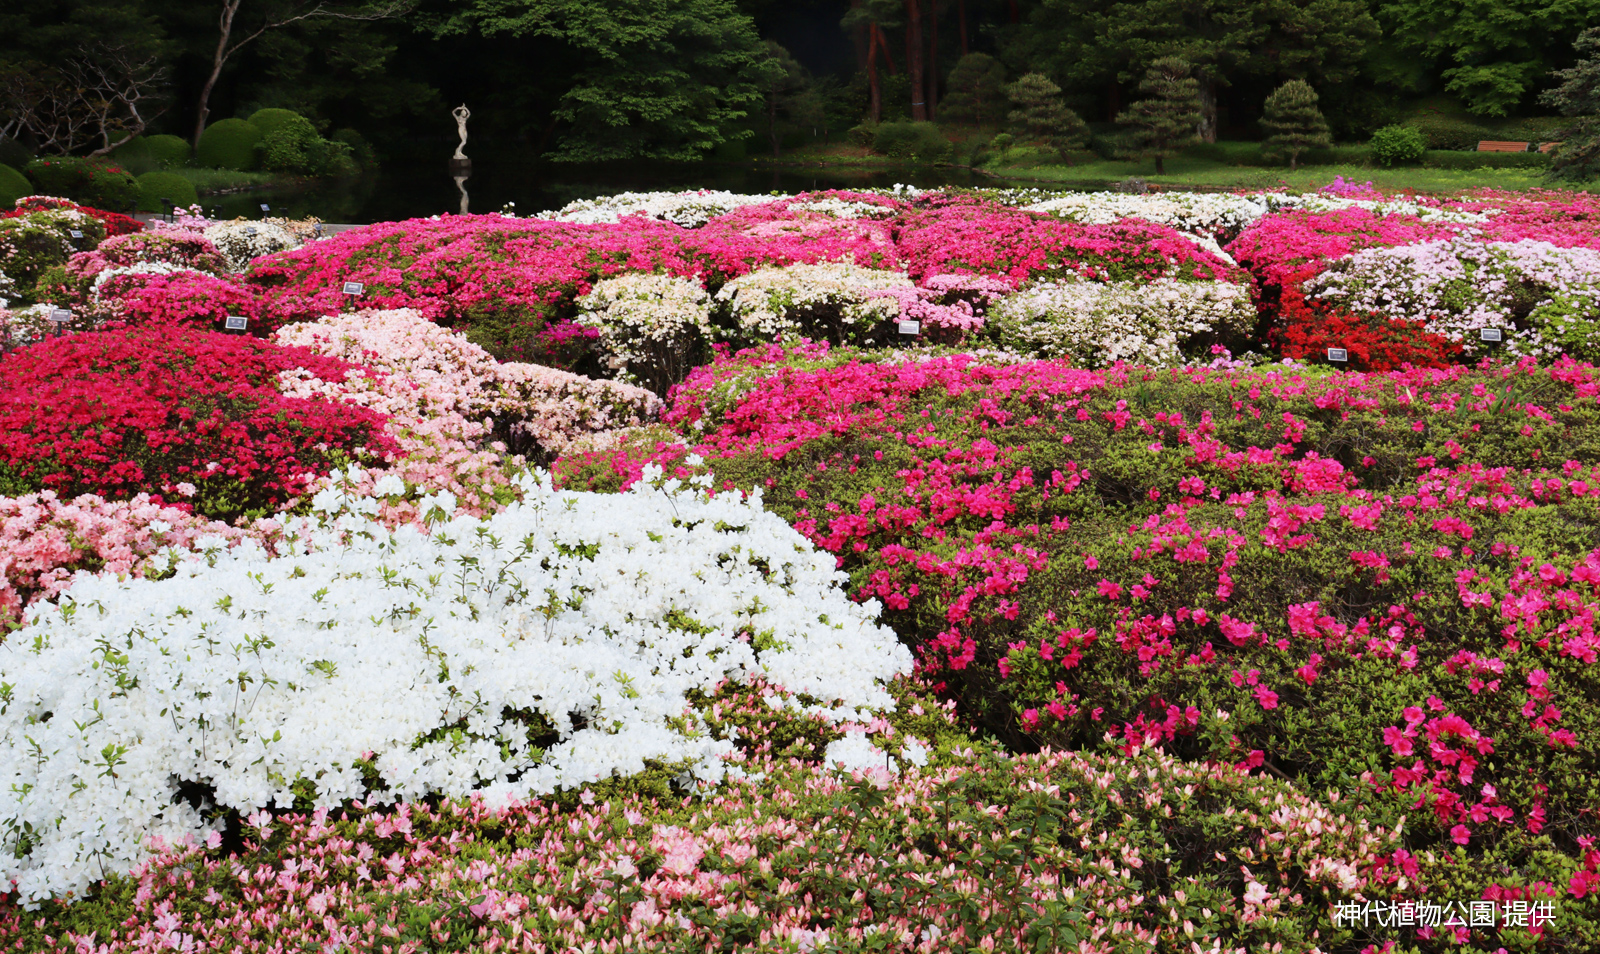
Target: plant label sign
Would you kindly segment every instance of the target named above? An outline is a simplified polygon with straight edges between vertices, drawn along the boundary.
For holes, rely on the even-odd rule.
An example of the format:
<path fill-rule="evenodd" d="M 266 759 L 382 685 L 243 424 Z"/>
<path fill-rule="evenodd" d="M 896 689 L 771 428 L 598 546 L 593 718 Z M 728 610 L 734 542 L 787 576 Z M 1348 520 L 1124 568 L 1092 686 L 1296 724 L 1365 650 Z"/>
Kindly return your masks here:
<path fill-rule="evenodd" d="M 248 320 L 246 316 L 241 316 L 227 315 L 225 318 L 225 329 L 229 331 L 245 331 L 246 329 Z"/>
<path fill-rule="evenodd" d="M 49 320 L 54 323 L 65 323 L 72 321 L 72 314 L 69 309 L 55 308 L 50 311 L 49 316 Z"/>
<path fill-rule="evenodd" d="M 83 239 L 84 233 L 80 230 L 74 229 L 69 231 L 70 237 L 74 239 Z"/>
<path fill-rule="evenodd" d="M 898 333 L 904 335 L 916 335 L 920 333 L 920 322 L 916 320 L 902 320 L 898 322 Z"/>
<path fill-rule="evenodd" d="M 343 295 L 356 296 L 363 294 L 364 289 L 364 284 L 359 282 L 344 282 L 342 290 Z"/>
<path fill-rule="evenodd" d="M 1329 348 L 1327 351 L 1327 359 L 1331 362 L 1348 362 L 1348 353 L 1347 349 L 1339 348 Z"/>
<path fill-rule="evenodd" d="M 259 207 L 262 212 L 266 213 L 270 211 L 270 206 L 266 203 L 261 203 Z"/>
<path fill-rule="evenodd" d="M 258 231 L 256 227 L 249 226 L 244 229 L 245 234 L 251 236 L 256 235 Z"/>
<path fill-rule="evenodd" d="M 1481 328 L 1479 334 L 1480 340 L 1484 342 L 1498 343 L 1503 341 L 1503 329 L 1495 327 Z"/>

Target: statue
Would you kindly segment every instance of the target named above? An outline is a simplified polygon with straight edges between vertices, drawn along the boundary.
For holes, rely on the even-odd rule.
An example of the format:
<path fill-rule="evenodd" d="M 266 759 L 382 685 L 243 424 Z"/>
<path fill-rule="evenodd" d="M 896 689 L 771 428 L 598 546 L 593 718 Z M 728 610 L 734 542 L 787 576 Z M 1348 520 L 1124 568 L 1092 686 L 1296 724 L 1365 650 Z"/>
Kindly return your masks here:
<path fill-rule="evenodd" d="M 468 138 L 466 124 L 471 114 L 468 108 L 463 104 L 451 111 L 456 121 L 460 142 L 452 159 L 457 162 L 469 160 L 463 151 Z"/>

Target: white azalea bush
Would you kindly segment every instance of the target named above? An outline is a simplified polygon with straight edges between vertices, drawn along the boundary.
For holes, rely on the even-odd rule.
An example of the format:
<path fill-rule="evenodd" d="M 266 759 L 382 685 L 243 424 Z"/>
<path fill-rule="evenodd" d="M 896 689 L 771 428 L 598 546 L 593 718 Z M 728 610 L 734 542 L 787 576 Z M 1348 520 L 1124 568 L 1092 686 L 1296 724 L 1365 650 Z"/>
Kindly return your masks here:
<path fill-rule="evenodd" d="M 1469 355 L 1494 347 L 1513 354 L 1554 354 L 1568 345 L 1567 338 L 1584 334 L 1600 317 L 1600 252 L 1586 248 L 1563 248 L 1537 240 L 1491 243 L 1461 239 L 1368 249 L 1340 259 L 1305 284 L 1307 295 L 1355 312 L 1374 312 L 1422 324 L 1427 331 L 1462 343 Z M 1486 328 L 1500 328 L 1504 343 L 1485 345 L 1479 333 Z"/>
<path fill-rule="evenodd" d="M 303 242 L 286 227 L 276 223 L 238 220 L 212 225 L 204 229 L 204 235 L 226 259 L 230 270 L 237 272 L 244 272 L 253 260 L 262 256 L 299 247 Z"/>
<path fill-rule="evenodd" d="M 1325 193 L 1292 194 L 1267 192 L 1243 194 L 1170 192 L 1147 194 L 1096 192 L 1059 195 L 1024 205 L 1024 209 L 1093 225 L 1111 224 L 1130 218 L 1142 219 L 1208 238 L 1231 238 L 1266 214 L 1287 209 L 1327 212 L 1350 208 L 1363 208 L 1380 215 L 1401 214 L 1414 215 L 1426 222 L 1481 223 L 1500 210 L 1487 208 L 1481 211 L 1443 207 L 1403 195 L 1382 199 L 1361 199 Z M 1018 199 L 1032 198 L 1023 193 Z"/>
<path fill-rule="evenodd" d="M 835 343 L 874 344 L 887 337 L 881 326 L 901 316 L 903 299 L 917 299 L 916 284 L 903 272 L 865 268 L 846 262 L 767 267 L 729 281 L 717 292 L 715 299 L 725 310 L 733 329 L 728 335 L 743 345 L 806 337 Z"/>
<path fill-rule="evenodd" d="M 525 478 L 521 502 L 490 518 L 450 517 L 449 495 L 424 500 L 433 526 L 387 529 L 370 518 L 379 501 L 329 488 L 316 497 L 317 517 L 288 519 L 275 557 L 248 540 L 229 551 L 218 540 L 159 580 L 83 576 L 57 606 L 36 613 L 0 647 L 0 744 L 6 784 L 0 797 L 1 875 L 26 904 L 85 889 L 107 873 L 128 871 L 148 855 L 152 837 L 175 843 L 221 829 L 217 811 L 200 811 L 178 796 L 181 788 L 203 788 L 216 809 L 244 812 L 296 804 L 333 808 L 354 797 L 380 804 L 478 791 L 497 804 L 658 767 L 710 782 L 738 772 L 734 744 L 705 733 L 688 697 L 732 679 L 782 687 L 766 701 L 838 724 L 871 720 L 895 704 L 884 683 L 911 667 L 910 653 L 874 621 L 878 605 L 848 600 L 833 559 L 752 499 L 659 481 L 656 468 L 627 494 L 605 495 L 553 490 L 547 475 Z M 391 478 L 378 493 L 402 493 L 402 481 Z"/>
<path fill-rule="evenodd" d="M 709 295 L 697 281 L 663 274 L 628 273 L 599 281 L 577 301 L 583 323 L 599 328 L 598 345 L 604 360 L 624 380 L 636 382 L 660 394 L 683 379 L 694 366 L 711 334 Z"/>
<path fill-rule="evenodd" d="M 1007 349 L 1049 358 L 1069 357 L 1088 367 L 1104 367 L 1121 360 L 1168 367 L 1185 361 L 1184 348 L 1197 335 L 1212 339 L 1246 334 L 1257 315 L 1248 287 L 1224 282 L 1191 282 L 1163 279 L 1147 283 L 1118 282 L 1102 283 L 1075 280 L 1040 282 L 994 304 L 989 316 L 999 342 Z"/>
<path fill-rule="evenodd" d="M 782 196 L 770 195 L 752 196 L 712 190 L 691 190 L 680 192 L 629 192 L 588 200 L 575 201 L 557 210 L 538 213 L 536 218 L 587 224 L 613 224 L 628 216 L 639 216 L 670 222 L 688 228 L 699 227 L 711 219 L 745 206 L 769 203 Z"/>

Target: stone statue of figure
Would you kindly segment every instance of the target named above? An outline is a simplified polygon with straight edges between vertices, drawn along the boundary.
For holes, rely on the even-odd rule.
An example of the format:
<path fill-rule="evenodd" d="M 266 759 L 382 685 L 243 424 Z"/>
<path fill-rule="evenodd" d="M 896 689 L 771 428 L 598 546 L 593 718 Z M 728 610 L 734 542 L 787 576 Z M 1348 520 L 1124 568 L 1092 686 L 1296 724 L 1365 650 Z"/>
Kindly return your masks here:
<path fill-rule="evenodd" d="M 452 158 L 456 160 L 465 160 L 469 157 L 464 154 L 463 150 L 468 138 L 466 124 L 471 114 L 469 109 L 464 104 L 451 111 L 458 125 L 458 133 L 460 137 L 460 142 Z"/>

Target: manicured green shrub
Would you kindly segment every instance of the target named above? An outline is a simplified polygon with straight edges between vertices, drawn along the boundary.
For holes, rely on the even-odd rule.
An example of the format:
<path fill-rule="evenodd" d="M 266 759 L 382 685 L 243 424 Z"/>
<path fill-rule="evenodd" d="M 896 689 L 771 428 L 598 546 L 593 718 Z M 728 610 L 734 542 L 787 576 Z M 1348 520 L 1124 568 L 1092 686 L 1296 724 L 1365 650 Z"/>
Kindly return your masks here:
<path fill-rule="evenodd" d="M 1413 126 L 1391 125 L 1375 131 L 1369 144 L 1372 159 L 1385 167 L 1414 163 L 1422 158 L 1427 147 L 1422 133 Z"/>
<path fill-rule="evenodd" d="M 263 138 L 260 130 L 248 121 L 234 118 L 222 120 L 208 127 L 201 136 L 196 158 L 197 164 L 201 166 L 246 171 L 256 169 L 259 159 L 257 147 Z"/>
<path fill-rule="evenodd" d="M 1272 134 L 1263 144 L 1264 154 L 1272 157 L 1287 154 L 1291 171 L 1295 169 L 1301 154 L 1311 148 L 1331 146 L 1328 126 L 1318 106 L 1318 95 L 1314 88 L 1302 80 L 1290 80 L 1274 91 L 1266 101 L 1261 122 Z"/>
<path fill-rule="evenodd" d="M 248 121 L 262 132 L 263 138 L 268 137 L 280 129 L 301 123 L 310 124 L 302 115 L 292 110 L 279 108 L 265 108 L 257 111 L 250 116 Z"/>
<path fill-rule="evenodd" d="M 197 193 L 192 183 L 178 173 L 158 170 L 146 173 L 138 178 L 137 183 L 140 191 L 139 210 L 145 212 L 163 212 L 167 210 L 166 199 L 176 206 L 185 207 L 198 203 Z"/>
<path fill-rule="evenodd" d="M 850 128 L 846 133 L 846 137 L 852 144 L 864 149 L 872 148 L 877 136 L 879 123 L 866 122 Z"/>
<path fill-rule="evenodd" d="M 1429 150 L 1423 154 L 1421 165 L 1426 168 L 1451 169 L 1516 168 L 1543 169 L 1549 166 L 1551 158 L 1549 154 L 1535 152 L 1517 153 L 1470 152 L 1438 150 Z"/>
<path fill-rule="evenodd" d="M 134 178 L 119 166 L 75 157 L 52 157 L 32 160 L 24 170 L 38 194 L 67 198 L 81 204 L 112 211 L 131 210 L 137 202 L 138 192 Z"/>
<path fill-rule="evenodd" d="M 1194 78 L 1192 65 L 1181 58 L 1165 57 L 1154 61 L 1138 87 L 1145 97 L 1117 116 L 1117 122 L 1130 127 L 1122 154 L 1129 158 L 1154 158 L 1157 174 L 1164 174 L 1164 158 L 1178 148 L 1198 141 L 1197 127 L 1202 117 L 1198 81 Z"/>
<path fill-rule="evenodd" d="M 182 167 L 188 163 L 193 153 L 188 141 L 176 135 L 162 134 L 144 138 L 146 150 L 151 159 L 164 168 Z"/>
<path fill-rule="evenodd" d="M 876 130 L 872 147 L 877 153 L 896 158 L 911 158 L 923 161 L 942 161 L 948 159 L 951 152 L 951 144 L 935 124 L 926 122 L 895 122 L 881 124 Z"/>
<path fill-rule="evenodd" d="M 1064 156 L 1068 151 L 1084 147 L 1089 139 L 1088 127 L 1077 113 L 1065 106 L 1058 86 L 1041 73 L 1028 73 L 1004 89 L 1012 107 L 1007 117 L 1012 131 L 1028 140 L 1043 143 Z"/>
<path fill-rule="evenodd" d="M 27 178 L 15 169 L 7 165 L 0 165 L 0 208 L 9 209 L 13 206 L 17 199 L 32 193 L 33 189 Z"/>

